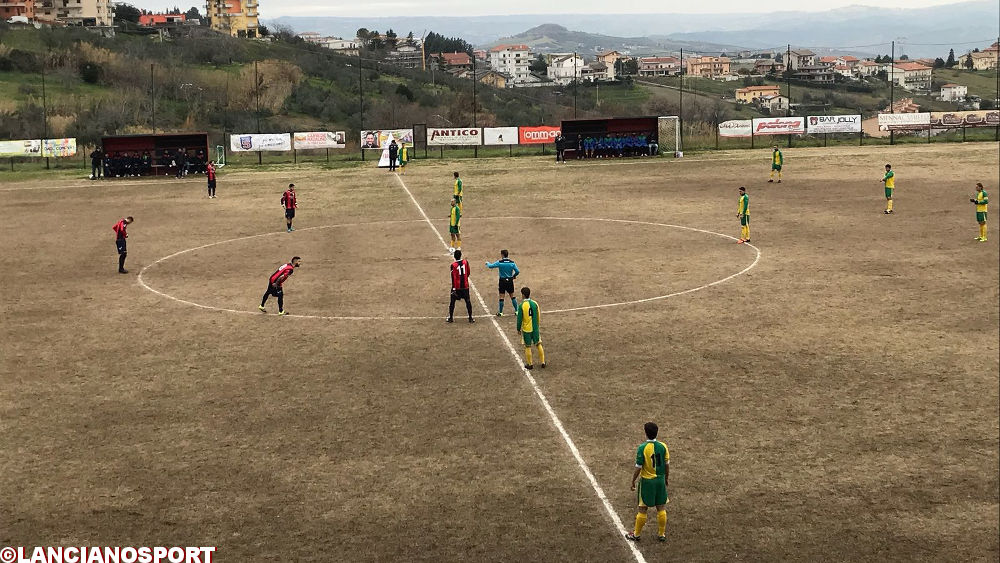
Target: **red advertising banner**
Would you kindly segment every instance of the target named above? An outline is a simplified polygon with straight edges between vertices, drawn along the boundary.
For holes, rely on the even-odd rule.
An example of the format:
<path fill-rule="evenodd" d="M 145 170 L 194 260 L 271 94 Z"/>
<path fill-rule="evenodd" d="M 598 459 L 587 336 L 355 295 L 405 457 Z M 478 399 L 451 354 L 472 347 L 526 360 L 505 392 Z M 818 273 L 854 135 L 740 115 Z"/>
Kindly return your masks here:
<path fill-rule="evenodd" d="M 535 127 L 519 127 L 519 144 L 551 144 L 555 143 L 555 139 L 560 135 L 561 127 L 555 126 L 537 126 Z"/>

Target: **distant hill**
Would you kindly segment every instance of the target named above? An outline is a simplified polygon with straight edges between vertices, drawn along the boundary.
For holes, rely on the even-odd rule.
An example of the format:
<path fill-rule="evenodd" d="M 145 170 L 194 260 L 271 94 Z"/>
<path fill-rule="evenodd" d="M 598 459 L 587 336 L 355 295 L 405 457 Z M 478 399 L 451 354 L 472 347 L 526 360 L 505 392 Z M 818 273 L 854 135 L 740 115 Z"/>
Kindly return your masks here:
<path fill-rule="evenodd" d="M 681 49 L 711 51 L 734 51 L 740 48 L 729 45 L 724 45 L 703 41 L 680 41 L 667 38 L 654 39 L 647 37 L 619 37 L 569 30 L 563 26 L 555 24 L 543 24 L 518 34 L 502 38 L 490 44 L 492 46 L 497 44 L 512 43 L 527 44 L 534 52 L 578 52 L 582 54 L 591 54 L 603 50 L 613 50 L 626 51 L 633 55 L 644 55 L 675 51 Z"/>

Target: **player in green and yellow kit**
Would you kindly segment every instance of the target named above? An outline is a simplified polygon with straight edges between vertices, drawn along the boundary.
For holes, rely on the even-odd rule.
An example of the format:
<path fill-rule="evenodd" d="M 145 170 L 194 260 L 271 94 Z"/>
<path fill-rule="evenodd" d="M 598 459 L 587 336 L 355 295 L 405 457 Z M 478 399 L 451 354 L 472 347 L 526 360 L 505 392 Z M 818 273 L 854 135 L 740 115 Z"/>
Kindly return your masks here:
<path fill-rule="evenodd" d="M 749 198 L 744 187 L 739 187 L 738 212 L 737 218 L 738 217 L 740 221 L 741 229 L 741 237 L 738 241 L 738 244 L 742 244 L 750 241 L 750 228 L 749 205 Z"/>
<path fill-rule="evenodd" d="M 976 183 L 977 191 L 975 198 L 970 199 L 970 202 L 974 203 L 976 208 L 976 219 L 979 225 L 979 236 L 975 239 L 980 242 L 987 242 L 987 219 L 988 195 L 984 188 L 982 183 Z"/>
<path fill-rule="evenodd" d="M 462 200 L 463 196 L 463 182 L 459 176 L 459 172 L 453 172 L 455 181 L 454 186 L 453 196 L 458 206 L 460 211 L 463 210 L 463 204 Z"/>
<path fill-rule="evenodd" d="M 460 204 L 454 199 L 452 199 L 449 215 L 449 230 L 451 241 L 451 246 L 448 251 L 452 253 L 461 248 L 461 235 L 460 231 L 461 211 Z"/>
<path fill-rule="evenodd" d="M 669 502 L 667 489 L 669 474 L 669 452 L 665 443 L 657 440 L 658 426 L 652 422 L 647 422 L 644 426 L 646 441 L 639 445 L 635 459 L 635 469 L 630 488 L 637 493 L 638 508 L 633 531 L 625 534 L 626 539 L 638 542 L 647 518 L 648 507 L 655 506 L 657 513 L 659 541 L 666 541 L 667 514 L 664 506 Z"/>
<path fill-rule="evenodd" d="M 893 208 L 894 174 L 890 164 L 885 164 L 885 174 L 881 181 L 885 187 L 885 195 L 887 202 L 887 206 L 884 212 L 886 214 L 893 214 Z"/>
<path fill-rule="evenodd" d="M 545 354 L 541 342 L 539 329 L 540 321 L 540 311 L 536 302 L 530 298 L 530 289 L 526 287 L 521 287 L 522 301 L 517 308 L 517 332 L 522 335 L 525 348 L 526 369 L 533 369 L 531 345 L 536 345 L 541 368 L 546 368 Z"/>
<path fill-rule="evenodd" d="M 405 172 L 405 168 L 409 160 L 409 156 L 407 144 L 403 143 L 400 148 L 398 154 L 399 174 L 403 174 Z"/>
<path fill-rule="evenodd" d="M 770 177 L 768 181 L 770 183 L 774 182 L 774 177 L 777 172 L 778 183 L 781 183 L 781 177 L 783 162 L 783 155 L 776 144 L 773 148 L 771 168 Z"/>

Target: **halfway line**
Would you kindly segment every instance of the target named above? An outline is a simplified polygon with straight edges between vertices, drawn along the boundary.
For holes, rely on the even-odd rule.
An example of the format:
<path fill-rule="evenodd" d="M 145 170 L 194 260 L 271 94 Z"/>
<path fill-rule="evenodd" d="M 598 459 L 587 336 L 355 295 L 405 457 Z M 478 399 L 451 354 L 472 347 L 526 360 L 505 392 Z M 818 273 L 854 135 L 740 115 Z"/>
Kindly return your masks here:
<path fill-rule="evenodd" d="M 489 316 L 490 320 L 506 346 L 514 361 L 528 381 L 549 416 L 551 421 L 559 432 L 598 497 L 602 503 L 617 532 L 619 539 L 624 542 L 630 550 L 637 563 L 646 563 L 642 554 L 635 545 L 624 538 L 625 527 L 570 436 L 531 373 L 525 368 L 517 351 L 495 317 Z M 410 199 L 446 250 L 448 246 L 441 234 L 417 201 L 400 176 L 396 173 L 395 177 Z M 475 295 L 481 307 L 489 313 L 489 309 L 480 293 L 470 279 L 470 287 Z"/>

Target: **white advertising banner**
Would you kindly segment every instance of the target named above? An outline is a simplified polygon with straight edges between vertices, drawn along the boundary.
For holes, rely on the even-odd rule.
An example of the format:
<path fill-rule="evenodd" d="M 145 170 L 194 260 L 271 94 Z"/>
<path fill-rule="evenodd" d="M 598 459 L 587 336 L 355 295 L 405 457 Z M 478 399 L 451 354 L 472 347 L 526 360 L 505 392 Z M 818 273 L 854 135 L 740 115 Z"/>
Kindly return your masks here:
<path fill-rule="evenodd" d="M 36 157 L 41 156 L 41 141 L 37 139 L 33 140 L 0 141 L 0 156 L 32 156 Z"/>
<path fill-rule="evenodd" d="M 42 156 L 47 157 L 71 157 L 77 155 L 77 142 L 76 138 L 60 138 L 58 139 L 46 139 L 42 140 Z"/>
<path fill-rule="evenodd" d="M 499 127 L 497 128 L 483 128 L 483 140 L 485 145 L 514 145 L 518 144 L 518 127 Z"/>
<path fill-rule="evenodd" d="M 719 137 L 751 137 L 753 127 L 751 120 L 747 119 L 748 120 L 730 120 L 719 123 Z"/>
<path fill-rule="evenodd" d="M 292 151 L 291 139 L 291 135 L 287 133 L 282 134 L 234 134 L 230 135 L 230 150 L 234 152 L 282 151 Z"/>
<path fill-rule="evenodd" d="M 805 117 L 787 117 L 757 118 L 753 119 L 753 135 L 772 135 L 801 134 L 805 134 Z"/>
<path fill-rule="evenodd" d="M 809 134 L 841 133 L 861 133 L 861 115 L 834 115 L 832 116 L 808 116 L 808 130 Z"/>
<path fill-rule="evenodd" d="M 482 128 L 427 128 L 427 145 L 432 146 L 455 145 L 482 145 Z"/>
<path fill-rule="evenodd" d="M 928 128 L 931 122 L 931 113 L 902 113 L 898 114 L 884 113 L 880 113 L 878 117 L 879 130 L 884 131 L 895 130 L 924 129 Z"/>
<path fill-rule="evenodd" d="M 341 149 L 346 147 L 346 134 L 342 131 L 336 132 L 297 132 L 293 133 L 294 148 L 298 150 L 315 149 L 326 149 L 330 148 Z"/>

